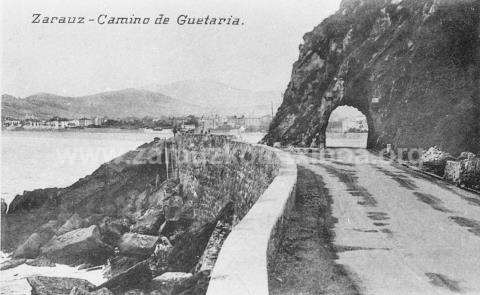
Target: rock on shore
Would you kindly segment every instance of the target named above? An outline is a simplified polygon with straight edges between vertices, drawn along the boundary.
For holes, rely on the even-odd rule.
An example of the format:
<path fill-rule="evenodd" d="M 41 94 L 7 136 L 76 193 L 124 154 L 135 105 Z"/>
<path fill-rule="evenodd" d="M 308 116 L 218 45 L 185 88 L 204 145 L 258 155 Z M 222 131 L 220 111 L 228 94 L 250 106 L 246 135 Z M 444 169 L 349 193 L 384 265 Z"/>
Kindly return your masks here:
<path fill-rule="evenodd" d="M 153 236 L 134 233 L 125 233 L 122 237 L 118 247 L 119 247 L 120 254 L 126 255 L 141 256 L 150 256 L 153 252 L 156 244 L 159 239 L 159 236 Z"/>
<path fill-rule="evenodd" d="M 76 287 L 88 291 L 92 290 L 96 287 L 86 280 L 69 278 L 48 277 L 40 276 L 26 278 L 28 282 L 32 288 L 31 295 L 42 295 L 65 294 L 70 294 L 71 290 Z"/>
<path fill-rule="evenodd" d="M 2 215 L 2 251 L 14 251 L 14 257 L 31 259 L 15 260 L 1 267 L 11 267 L 24 262 L 46 266 L 55 263 L 88 266 L 105 265 L 108 281 L 95 289 L 106 288 L 115 293 L 138 289 L 142 292 L 152 291 L 150 284 L 153 278 L 168 272 L 191 274 L 184 280 L 169 279 L 163 281 L 169 290 L 181 290 L 195 294 L 205 293 L 210 275 L 218 253 L 231 228 L 244 216 L 273 179 L 278 171 L 278 160 L 274 152 L 243 143 L 230 141 L 226 136 L 192 136 L 178 137 L 173 141 L 156 141 L 146 144 L 103 165 L 91 174 L 66 188 L 37 190 L 16 197 L 7 213 Z M 165 180 L 165 150 L 169 150 L 170 163 L 176 170 L 172 178 Z M 41 279 L 31 282 L 35 284 L 51 285 L 55 290 L 60 283 Z M 77 285 L 74 294 L 80 294 L 92 291 Z"/>
<path fill-rule="evenodd" d="M 55 261 L 70 264 L 82 261 L 88 261 L 92 263 L 98 263 L 101 257 L 100 261 L 102 261 L 113 252 L 111 247 L 102 242 L 98 226 L 94 225 L 87 228 L 82 228 L 74 230 L 53 238 L 45 245 L 41 249 L 41 253 Z"/>

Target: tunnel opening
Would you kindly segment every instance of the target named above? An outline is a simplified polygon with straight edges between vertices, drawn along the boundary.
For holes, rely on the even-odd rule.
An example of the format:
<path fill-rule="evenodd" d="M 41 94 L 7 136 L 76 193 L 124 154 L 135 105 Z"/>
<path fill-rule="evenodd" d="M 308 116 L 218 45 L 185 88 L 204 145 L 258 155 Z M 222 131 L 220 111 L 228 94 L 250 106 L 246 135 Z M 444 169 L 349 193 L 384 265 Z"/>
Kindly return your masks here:
<path fill-rule="evenodd" d="M 353 148 L 367 148 L 369 129 L 367 118 L 364 114 L 355 107 L 343 105 L 334 109 L 329 116 L 328 123 L 325 133 L 325 147 L 330 148 L 344 147 Z"/>

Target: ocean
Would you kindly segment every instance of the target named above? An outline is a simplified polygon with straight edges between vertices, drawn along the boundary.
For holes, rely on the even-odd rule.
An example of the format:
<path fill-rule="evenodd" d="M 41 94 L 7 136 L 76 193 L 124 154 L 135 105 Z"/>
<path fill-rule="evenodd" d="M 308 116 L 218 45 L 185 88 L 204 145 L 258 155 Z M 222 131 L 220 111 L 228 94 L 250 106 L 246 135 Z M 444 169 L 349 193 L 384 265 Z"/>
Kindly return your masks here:
<path fill-rule="evenodd" d="M 84 130 L 49 131 L 1 131 L 1 194 L 7 203 L 11 202 L 16 194 L 20 194 L 25 190 L 30 190 L 49 187 L 63 187 L 71 185 L 80 178 L 90 174 L 102 164 L 157 137 L 164 138 L 172 136 L 171 131 L 150 132 L 127 130 L 105 129 L 82 129 Z M 101 270 L 87 271 L 59 264 L 55 267 L 33 267 L 25 264 L 2 272 L 0 276 L 0 294 L 30 294 L 30 287 L 23 278 L 34 275 L 59 276 L 83 278 L 98 285 L 104 281 Z M 8 253 L 0 253 L 0 263 L 8 259 Z"/>
<path fill-rule="evenodd" d="M 134 149 L 143 143 L 152 141 L 156 137 L 166 137 L 171 136 L 171 131 L 149 132 L 130 130 L 102 129 L 85 129 L 73 131 L 2 131 L 1 136 L 1 195 L 8 204 L 17 194 L 21 194 L 25 190 L 30 190 L 49 187 L 63 187 L 71 185 L 80 178 L 91 173 L 102 164 L 130 150 Z"/>

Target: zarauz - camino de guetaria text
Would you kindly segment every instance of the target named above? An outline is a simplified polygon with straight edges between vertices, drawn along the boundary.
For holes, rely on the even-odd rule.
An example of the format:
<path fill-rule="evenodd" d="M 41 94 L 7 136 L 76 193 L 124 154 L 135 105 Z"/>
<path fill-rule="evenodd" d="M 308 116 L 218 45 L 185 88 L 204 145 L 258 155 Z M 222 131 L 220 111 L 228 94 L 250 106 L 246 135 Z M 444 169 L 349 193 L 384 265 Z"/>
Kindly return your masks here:
<path fill-rule="evenodd" d="M 240 17 L 228 16 L 213 16 L 211 15 L 195 16 L 187 14 L 181 14 L 175 17 L 171 17 L 164 14 L 159 14 L 155 17 L 142 17 L 133 15 L 129 16 L 113 16 L 106 14 L 100 14 L 94 18 L 90 18 L 85 16 L 53 16 L 40 13 L 33 13 L 31 23 L 36 24 L 82 24 L 95 23 L 101 25 L 128 25 L 145 25 L 149 24 L 166 25 L 172 24 L 183 25 L 218 25 L 235 26 L 244 25 L 244 23 Z"/>

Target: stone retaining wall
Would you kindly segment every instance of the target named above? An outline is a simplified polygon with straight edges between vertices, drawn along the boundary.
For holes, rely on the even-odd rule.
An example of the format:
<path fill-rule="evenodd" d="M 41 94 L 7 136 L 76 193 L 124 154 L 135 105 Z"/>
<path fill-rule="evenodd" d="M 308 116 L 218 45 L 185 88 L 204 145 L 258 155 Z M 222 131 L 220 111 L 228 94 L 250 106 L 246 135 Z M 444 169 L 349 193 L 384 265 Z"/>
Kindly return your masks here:
<path fill-rule="evenodd" d="M 193 215 L 196 224 L 200 225 L 213 220 L 218 213 L 228 202 L 232 202 L 234 207 L 234 225 L 244 217 L 260 196 L 267 188 L 278 173 L 279 161 L 276 153 L 272 150 L 242 142 L 232 141 L 228 136 L 210 135 L 190 135 L 179 137 L 175 139 L 177 151 L 173 152 L 177 162 L 175 170 L 183 190 L 181 194 L 185 203 L 183 211 Z"/>
<path fill-rule="evenodd" d="M 207 294 L 211 295 L 230 294 L 268 294 L 268 266 L 267 262 L 275 253 L 280 241 L 282 228 L 285 218 L 293 208 L 297 175 L 297 168 L 295 162 L 291 156 L 278 150 L 262 146 L 258 146 L 254 148 L 261 148 L 275 153 L 281 163 L 277 176 L 244 217 L 234 228 L 224 243 L 216 262 L 211 278 Z"/>

